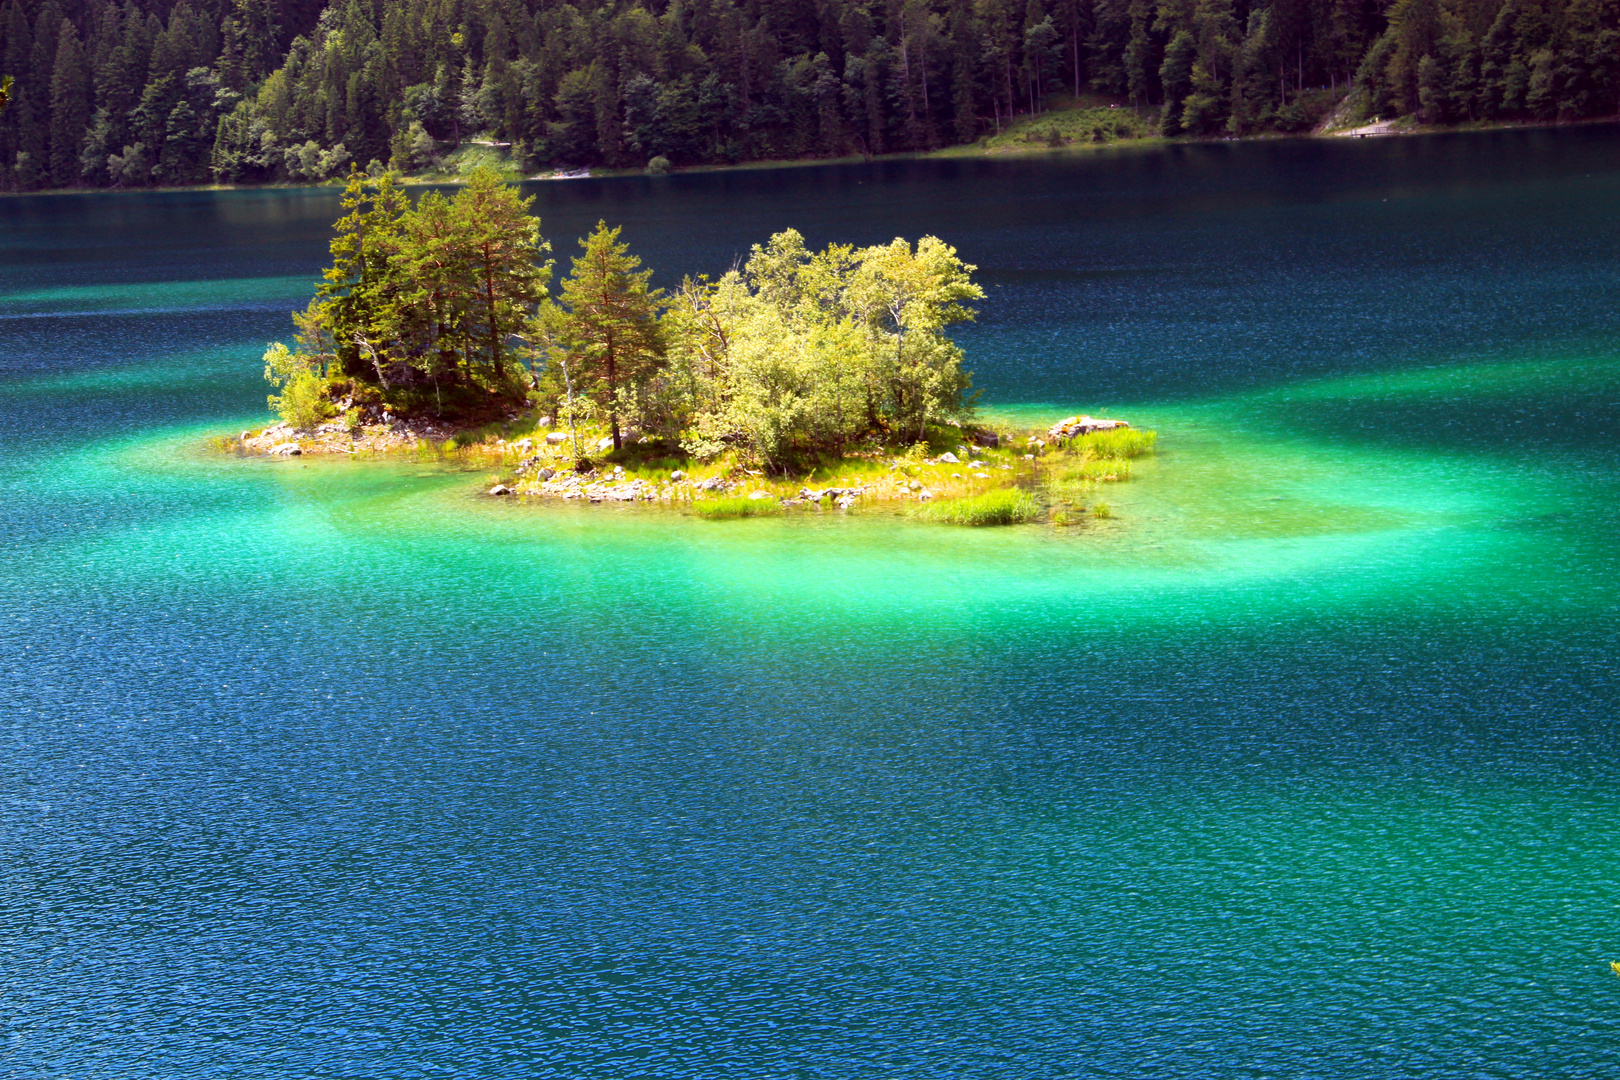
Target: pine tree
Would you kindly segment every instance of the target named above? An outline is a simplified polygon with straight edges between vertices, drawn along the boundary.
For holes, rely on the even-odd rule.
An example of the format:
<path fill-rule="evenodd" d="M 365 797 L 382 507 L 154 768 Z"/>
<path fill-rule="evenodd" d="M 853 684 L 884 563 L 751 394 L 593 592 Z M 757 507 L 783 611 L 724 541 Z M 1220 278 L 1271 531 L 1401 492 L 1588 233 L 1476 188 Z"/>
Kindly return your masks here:
<path fill-rule="evenodd" d="M 665 363 L 665 343 L 656 317 L 661 294 L 648 288 L 651 270 L 637 272 L 640 262 L 619 239 L 620 231 L 600 221 L 589 236 L 579 241 L 585 252 L 573 260 L 570 276 L 562 282 L 559 341 L 572 357 L 577 385 L 585 383 L 588 393 L 608 415 L 615 450 L 623 447 L 621 419 L 634 411 L 636 391 Z"/>
<path fill-rule="evenodd" d="M 50 177 L 56 186 L 66 186 L 77 181 L 80 174 L 80 148 L 91 117 L 90 77 L 85 54 L 76 29 L 70 21 L 63 19 L 51 82 Z"/>

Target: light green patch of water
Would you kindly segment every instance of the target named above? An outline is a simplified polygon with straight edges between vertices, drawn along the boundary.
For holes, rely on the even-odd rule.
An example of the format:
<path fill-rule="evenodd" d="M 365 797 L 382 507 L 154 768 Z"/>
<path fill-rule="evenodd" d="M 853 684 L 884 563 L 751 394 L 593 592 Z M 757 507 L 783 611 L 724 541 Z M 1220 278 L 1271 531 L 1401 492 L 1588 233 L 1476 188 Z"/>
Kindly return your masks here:
<path fill-rule="evenodd" d="M 301 276 L 137 283 L 118 285 L 70 286 L 0 294 L 0 317 L 43 316 L 85 313 L 144 313 L 174 311 L 205 311 L 288 302 L 307 295 L 311 286 L 308 278 Z"/>

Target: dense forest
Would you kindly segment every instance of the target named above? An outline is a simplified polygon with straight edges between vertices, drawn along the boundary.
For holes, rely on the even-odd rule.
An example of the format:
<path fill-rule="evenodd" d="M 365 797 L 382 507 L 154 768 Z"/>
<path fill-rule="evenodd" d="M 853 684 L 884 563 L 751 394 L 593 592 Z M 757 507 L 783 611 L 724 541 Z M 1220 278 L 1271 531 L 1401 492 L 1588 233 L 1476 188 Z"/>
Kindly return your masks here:
<path fill-rule="evenodd" d="M 983 0 L 323 0 L 5 0 L 0 6 L 0 72 L 16 78 L 9 106 L 0 117 L 0 186 L 11 189 L 324 179 L 373 162 L 419 171 L 471 138 L 506 144 L 520 168 L 684 164 L 922 150 L 972 141 L 1060 101 L 1094 95 L 1157 118 L 1167 135 L 1218 136 L 1307 129 L 1350 91 L 1350 107 L 1362 116 L 1411 115 L 1426 123 L 1611 116 L 1620 110 L 1620 0 Z"/>

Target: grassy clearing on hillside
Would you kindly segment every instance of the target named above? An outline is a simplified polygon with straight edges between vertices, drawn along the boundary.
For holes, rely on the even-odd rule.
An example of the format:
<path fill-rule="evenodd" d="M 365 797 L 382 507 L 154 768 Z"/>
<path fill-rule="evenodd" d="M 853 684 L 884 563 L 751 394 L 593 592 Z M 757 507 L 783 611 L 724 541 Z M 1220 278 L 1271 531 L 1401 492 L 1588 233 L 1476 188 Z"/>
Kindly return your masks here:
<path fill-rule="evenodd" d="M 1082 146 L 1098 146 L 1122 141 L 1141 140 L 1159 137 L 1158 110 L 1138 110 L 1122 105 L 1084 105 L 1086 106 L 1053 109 L 1037 116 L 1019 118 L 1003 132 L 981 139 L 977 148 L 991 152 L 1010 152 Z"/>

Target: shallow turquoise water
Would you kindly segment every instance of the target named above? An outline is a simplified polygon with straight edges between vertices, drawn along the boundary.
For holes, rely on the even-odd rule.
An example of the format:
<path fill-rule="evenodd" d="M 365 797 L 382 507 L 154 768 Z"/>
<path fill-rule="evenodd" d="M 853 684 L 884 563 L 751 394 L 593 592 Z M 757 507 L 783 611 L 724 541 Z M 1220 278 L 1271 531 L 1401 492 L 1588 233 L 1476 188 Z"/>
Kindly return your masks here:
<path fill-rule="evenodd" d="M 750 243 L 790 223 L 818 242 L 938 232 L 980 266 L 991 296 L 965 340 L 990 412 L 1035 419 L 1105 407 L 1162 431 L 1159 459 L 1107 495 L 1118 517 L 1082 530 L 955 531 L 874 514 L 717 523 L 634 509 L 520 506 L 477 498 L 482 476 L 407 465 L 247 461 L 213 455 L 204 443 L 261 415 L 258 356 L 321 263 L 330 192 L 163 194 L 17 199 L 0 202 L 0 709 L 0 1071 L 20 1076 L 1495 1077 L 1610 1076 L 1620 1021 L 1616 700 L 1619 137 L 1595 129 L 1426 139 L 1173 148 L 1146 153 L 808 169 L 541 186 L 539 212 L 559 251 L 603 215 L 667 274 L 721 270 Z"/>

